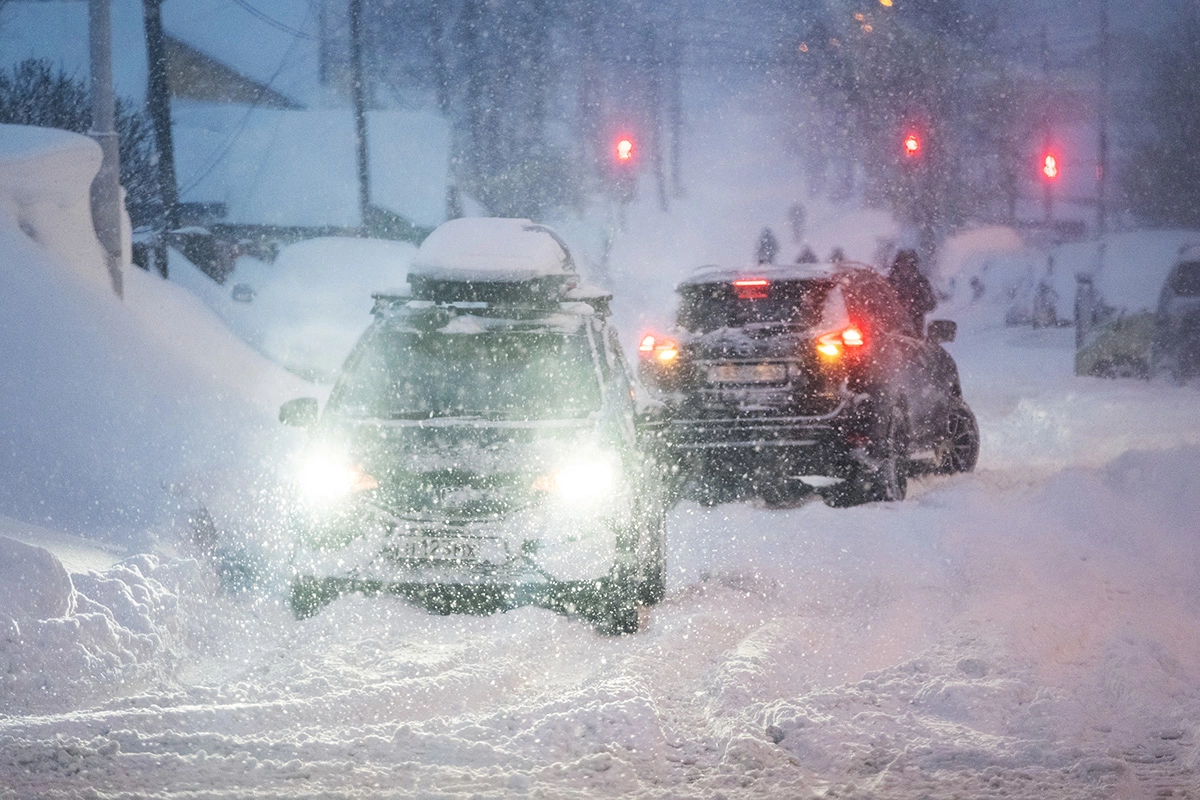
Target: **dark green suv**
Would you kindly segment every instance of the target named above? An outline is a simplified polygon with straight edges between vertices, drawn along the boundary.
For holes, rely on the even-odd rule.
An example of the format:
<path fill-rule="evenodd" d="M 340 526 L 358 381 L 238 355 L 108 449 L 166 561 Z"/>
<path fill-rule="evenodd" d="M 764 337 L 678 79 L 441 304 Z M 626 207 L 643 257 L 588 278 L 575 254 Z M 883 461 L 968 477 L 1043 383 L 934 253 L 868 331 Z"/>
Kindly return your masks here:
<path fill-rule="evenodd" d="M 282 421 L 312 428 L 311 444 L 297 479 L 292 604 L 297 616 L 310 616 L 334 596 L 353 591 L 399 593 L 443 612 L 491 610 L 534 603 L 590 618 L 605 632 L 636 632 L 640 607 L 658 602 L 665 589 L 664 492 L 636 446 L 631 374 L 608 320 L 609 296 L 581 286 L 568 250 L 552 231 L 524 220 L 468 219 L 445 223 L 422 247 L 409 274 L 411 294 L 375 294 L 374 320 L 348 358 L 320 415 L 314 398 L 293 400 L 281 409 Z"/>

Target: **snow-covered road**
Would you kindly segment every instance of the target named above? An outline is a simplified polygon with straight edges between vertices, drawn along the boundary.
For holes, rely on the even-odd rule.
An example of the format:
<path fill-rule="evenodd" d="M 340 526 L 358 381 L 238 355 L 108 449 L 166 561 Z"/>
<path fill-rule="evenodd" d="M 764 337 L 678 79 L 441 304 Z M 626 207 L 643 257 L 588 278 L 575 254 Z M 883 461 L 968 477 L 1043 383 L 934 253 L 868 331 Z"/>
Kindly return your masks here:
<path fill-rule="evenodd" d="M 669 594 L 637 637 L 602 638 L 578 622 L 532 607 L 487 617 L 434 616 L 394 598 L 346 597 L 304 623 L 292 620 L 275 596 L 222 594 L 202 563 L 147 556 L 73 578 L 77 605 L 71 618 L 37 620 L 0 633 L 0 797 L 807 797 L 1200 798 L 1200 390 L 1071 377 L 1072 331 L 968 327 L 953 348 L 985 437 L 980 468 L 971 475 L 916 480 L 906 502 L 835 511 L 815 502 L 777 511 L 740 503 L 706 510 L 687 502 L 671 514 Z"/>

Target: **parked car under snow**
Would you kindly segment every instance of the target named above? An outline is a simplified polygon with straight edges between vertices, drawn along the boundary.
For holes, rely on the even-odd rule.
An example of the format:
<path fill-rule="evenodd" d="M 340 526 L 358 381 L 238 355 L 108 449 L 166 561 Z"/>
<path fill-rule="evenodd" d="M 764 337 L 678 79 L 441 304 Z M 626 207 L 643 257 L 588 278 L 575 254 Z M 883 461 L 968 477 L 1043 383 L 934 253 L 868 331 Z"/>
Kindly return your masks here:
<path fill-rule="evenodd" d="M 1182 380 L 1197 373 L 1200 341 L 1200 318 L 1194 313 L 1200 300 L 1200 275 L 1193 275 L 1193 268 L 1200 270 L 1200 247 L 1184 243 L 1171 257 L 1157 256 L 1153 251 L 1141 254 L 1137 261 L 1105 259 L 1101 251 L 1102 267 L 1090 274 L 1078 274 L 1075 303 L 1076 341 L 1075 374 L 1101 377 L 1149 377 L 1158 373 Z"/>

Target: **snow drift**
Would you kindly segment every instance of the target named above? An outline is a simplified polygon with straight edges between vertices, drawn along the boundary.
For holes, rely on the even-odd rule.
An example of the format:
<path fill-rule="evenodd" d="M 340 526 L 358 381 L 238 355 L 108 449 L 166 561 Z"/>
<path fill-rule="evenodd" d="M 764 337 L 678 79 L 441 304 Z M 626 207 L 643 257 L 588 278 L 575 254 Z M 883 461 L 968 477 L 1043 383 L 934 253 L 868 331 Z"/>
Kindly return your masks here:
<path fill-rule="evenodd" d="M 144 538 L 153 526 L 168 523 L 195 501 L 185 494 L 195 477 L 244 470 L 242 484 L 249 487 L 282 435 L 273 417 L 280 401 L 305 392 L 302 383 L 258 356 L 234 337 L 194 295 L 137 269 L 127 268 L 125 302 L 113 295 L 91 222 L 88 189 L 99 163 L 99 148 L 87 138 L 66 132 L 4 125 L 0 130 L 0 281 L 0 386 L 0 515 L 60 530 L 77 531 L 129 541 Z"/>

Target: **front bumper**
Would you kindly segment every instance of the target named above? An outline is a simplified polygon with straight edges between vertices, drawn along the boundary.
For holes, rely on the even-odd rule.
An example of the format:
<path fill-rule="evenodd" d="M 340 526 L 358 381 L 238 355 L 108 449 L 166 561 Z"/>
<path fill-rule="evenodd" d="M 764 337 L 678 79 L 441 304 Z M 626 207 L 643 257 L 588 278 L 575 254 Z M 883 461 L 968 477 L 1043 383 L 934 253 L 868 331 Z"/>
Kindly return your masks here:
<path fill-rule="evenodd" d="M 307 515 L 297 523 L 298 534 L 292 561 L 294 575 L 384 585 L 538 586 L 559 582 L 596 580 L 609 575 L 618 558 L 618 532 L 632 524 L 631 505 L 623 496 L 593 513 L 546 504 L 533 506 L 496 517 L 454 521 L 434 516 L 418 518 L 398 516 L 376 506 L 361 504 L 323 516 Z"/>

